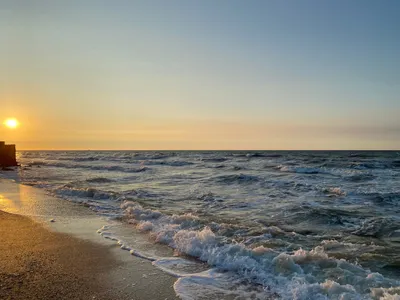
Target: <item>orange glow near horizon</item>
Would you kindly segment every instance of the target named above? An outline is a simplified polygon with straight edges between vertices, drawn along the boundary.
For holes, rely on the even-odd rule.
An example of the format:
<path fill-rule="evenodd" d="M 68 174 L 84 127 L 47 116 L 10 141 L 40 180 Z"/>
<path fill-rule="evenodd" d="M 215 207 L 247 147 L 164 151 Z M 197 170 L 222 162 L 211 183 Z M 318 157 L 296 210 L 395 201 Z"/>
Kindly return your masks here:
<path fill-rule="evenodd" d="M 19 121 L 17 119 L 13 118 L 9 118 L 5 120 L 3 124 L 8 128 L 12 129 L 16 129 L 19 125 Z"/>

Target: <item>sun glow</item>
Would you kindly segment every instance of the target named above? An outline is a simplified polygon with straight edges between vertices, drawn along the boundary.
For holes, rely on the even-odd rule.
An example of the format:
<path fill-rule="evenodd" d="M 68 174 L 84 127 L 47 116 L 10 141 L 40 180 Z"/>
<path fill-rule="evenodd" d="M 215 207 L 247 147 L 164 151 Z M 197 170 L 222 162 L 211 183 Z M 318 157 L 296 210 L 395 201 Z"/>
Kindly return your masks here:
<path fill-rule="evenodd" d="M 19 123 L 17 119 L 13 118 L 8 118 L 10 119 L 6 119 L 3 124 L 7 127 L 11 129 L 14 129 L 18 127 L 19 125 Z"/>

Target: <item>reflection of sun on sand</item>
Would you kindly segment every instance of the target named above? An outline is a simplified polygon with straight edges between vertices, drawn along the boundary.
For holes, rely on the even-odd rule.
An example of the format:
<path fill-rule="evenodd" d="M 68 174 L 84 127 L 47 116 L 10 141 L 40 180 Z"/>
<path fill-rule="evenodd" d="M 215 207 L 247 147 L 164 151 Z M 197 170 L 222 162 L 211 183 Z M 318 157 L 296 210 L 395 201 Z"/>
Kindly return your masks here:
<path fill-rule="evenodd" d="M 46 213 L 46 211 L 42 211 L 46 208 L 43 205 L 35 195 L 31 195 L 32 193 L 32 188 L 28 186 L 17 184 L 11 184 L 7 186 L 7 198 L 0 194 L 0 209 L 7 211 L 7 212 L 21 214 L 32 216 L 38 216 L 42 215 Z"/>

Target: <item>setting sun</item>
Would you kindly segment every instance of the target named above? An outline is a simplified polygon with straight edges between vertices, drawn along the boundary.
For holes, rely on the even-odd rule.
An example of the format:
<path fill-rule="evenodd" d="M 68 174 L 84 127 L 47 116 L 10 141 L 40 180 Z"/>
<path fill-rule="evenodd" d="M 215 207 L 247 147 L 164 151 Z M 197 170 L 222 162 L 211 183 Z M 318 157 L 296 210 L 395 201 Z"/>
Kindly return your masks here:
<path fill-rule="evenodd" d="M 18 127 L 19 123 L 17 119 L 13 118 L 9 118 L 4 121 L 4 125 L 9 128 L 14 129 Z"/>

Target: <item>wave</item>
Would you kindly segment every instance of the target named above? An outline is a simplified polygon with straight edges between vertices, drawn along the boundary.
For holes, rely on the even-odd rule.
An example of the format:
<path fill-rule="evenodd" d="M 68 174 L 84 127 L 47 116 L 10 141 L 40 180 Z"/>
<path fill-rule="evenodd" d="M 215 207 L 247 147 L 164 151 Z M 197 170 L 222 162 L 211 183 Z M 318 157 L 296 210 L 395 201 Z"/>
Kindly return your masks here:
<path fill-rule="evenodd" d="M 75 201 L 80 202 L 85 202 L 85 198 L 88 198 L 96 200 L 115 200 L 119 199 L 122 195 L 120 193 L 93 188 L 80 188 L 71 186 L 71 184 L 68 184 L 52 189 L 52 192 L 58 196 L 63 197 L 67 197 L 69 201 L 71 198 Z"/>
<path fill-rule="evenodd" d="M 367 162 L 363 162 L 351 163 L 348 167 L 351 169 L 359 170 L 378 169 L 382 169 L 391 168 L 390 163 L 384 162 L 374 161 L 371 161 Z"/>
<path fill-rule="evenodd" d="M 193 163 L 188 161 L 164 161 L 159 163 L 161 165 L 173 166 L 175 167 L 180 166 L 184 166 L 193 165 Z"/>
<path fill-rule="evenodd" d="M 34 161 L 27 164 L 28 167 L 37 166 L 41 166 L 46 164 L 46 162 L 42 161 Z"/>
<path fill-rule="evenodd" d="M 151 153 L 151 154 L 146 156 L 147 159 L 164 159 L 168 158 L 175 155 L 174 154 L 174 153 L 167 154 L 159 152 L 154 152 L 156 153 Z"/>
<path fill-rule="evenodd" d="M 231 170 L 237 171 L 242 170 L 246 170 L 247 168 L 242 166 L 238 166 L 237 165 L 230 167 L 233 169 Z"/>
<path fill-rule="evenodd" d="M 319 299 L 338 298 L 342 299 L 365 298 L 372 296 L 370 288 L 384 288 L 392 286 L 400 286 L 400 282 L 386 278 L 377 273 L 373 273 L 349 262 L 329 257 L 322 246 L 318 246 L 308 251 L 301 248 L 293 252 L 278 252 L 262 246 L 254 247 L 240 243 L 230 242 L 224 237 L 217 234 L 210 226 L 205 226 L 197 216 L 191 214 L 177 215 L 166 215 L 158 211 L 147 209 L 134 202 L 124 202 L 121 207 L 124 211 L 129 223 L 134 224 L 138 230 L 149 233 L 156 242 L 166 244 L 173 248 L 179 253 L 194 257 L 223 272 L 230 272 L 251 283 L 263 286 L 263 292 L 273 293 L 284 299 Z M 181 276 L 182 280 L 178 280 L 177 285 L 182 287 L 180 283 L 200 279 L 210 278 L 210 274 L 193 275 Z M 335 274 L 335 282 L 331 274 Z M 264 235 L 264 239 L 270 237 Z"/>
<path fill-rule="evenodd" d="M 391 287 L 389 288 L 373 288 L 371 293 L 373 298 L 373 299 L 390 300 L 399 300 L 400 298 L 400 287 Z"/>
<path fill-rule="evenodd" d="M 83 162 L 88 161 L 95 161 L 102 160 L 103 157 L 99 156 L 88 156 L 84 157 L 59 157 L 58 160 L 65 161 Z"/>
<path fill-rule="evenodd" d="M 377 177 L 370 172 L 372 171 L 366 171 L 366 168 L 343 168 L 339 167 L 339 163 L 336 167 L 328 167 L 324 164 L 325 165 L 312 167 L 305 166 L 298 167 L 300 166 L 279 165 L 274 167 L 270 166 L 271 167 L 277 169 L 282 172 L 290 173 L 307 174 L 311 175 L 314 174 L 320 174 L 343 177 L 344 179 L 349 180 L 354 182 L 363 181 L 367 181 L 375 179 Z"/>
<path fill-rule="evenodd" d="M 201 193 L 195 197 L 200 200 L 202 200 L 208 202 L 212 202 L 216 201 L 219 197 L 217 197 L 214 193 L 210 192 L 204 192 L 206 193 Z"/>
<path fill-rule="evenodd" d="M 245 170 L 249 169 L 243 166 L 234 165 L 220 164 L 216 164 L 214 165 L 208 165 L 206 166 L 207 168 L 216 169 L 225 169 L 233 171 L 238 171 Z M 203 167 L 205 167 L 204 166 L 200 166 Z"/>
<path fill-rule="evenodd" d="M 104 171 L 117 171 L 121 172 L 132 173 L 143 172 L 149 170 L 149 168 L 144 166 L 136 167 L 128 167 L 117 165 L 94 165 L 74 164 L 61 162 L 47 161 L 34 161 L 29 164 L 29 166 L 40 166 L 55 167 L 71 169 L 84 169 Z"/>
<path fill-rule="evenodd" d="M 177 167 L 184 166 L 192 165 L 194 164 L 193 162 L 185 161 L 158 161 L 160 160 L 153 161 L 149 160 L 142 163 L 145 165 L 161 165 Z"/>
<path fill-rule="evenodd" d="M 123 152 L 111 152 L 108 159 L 111 160 L 120 160 L 118 161 L 125 160 L 152 160 L 167 159 L 171 157 L 176 156 L 176 153 L 170 152 L 171 153 L 151 152 L 153 151 L 147 152 L 127 152 L 121 151 Z"/>
<path fill-rule="evenodd" d="M 245 154 L 246 157 L 251 158 L 280 158 L 285 156 L 285 154 L 277 153 L 270 153 L 266 152 L 262 153 L 257 152 L 253 153 L 249 153 Z"/>
<path fill-rule="evenodd" d="M 374 196 L 377 202 L 389 203 L 393 205 L 400 205 L 400 193 L 380 193 Z"/>
<path fill-rule="evenodd" d="M 73 202 L 84 203 L 90 206 L 94 205 L 99 208 L 98 202 L 92 204 L 93 200 L 101 200 L 104 207 L 112 207 L 118 210 L 121 202 L 124 201 L 136 201 L 140 202 L 144 200 L 148 201 L 150 199 L 158 198 L 161 196 L 155 193 L 142 189 L 134 189 L 116 192 L 116 191 L 105 190 L 100 188 L 88 187 L 82 187 L 80 186 L 82 182 L 76 181 L 78 182 L 72 182 L 56 187 L 36 183 L 31 185 L 44 188 L 54 195 Z M 97 182 L 103 182 L 104 178 L 98 177 L 100 178 L 92 178 Z"/>
<path fill-rule="evenodd" d="M 209 166 L 209 168 L 216 169 L 221 169 L 226 168 L 226 165 L 218 164 L 220 165 L 213 165 Z"/>
<path fill-rule="evenodd" d="M 103 177 L 93 177 L 95 178 L 90 178 L 85 180 L 86 182 L 93 183 L 107 183 L 114 182 L 115 180 Z"/>
<path fill-rule="evenodd" d="M 330 231 L 339 230 L 349 232 L 356 229 L 361 223 L 364 216 L 360 211 L 359 206 L 355 206 L 351 208 L 346 207 L 324 206 L 313 203 L 305 203 L 300 206 L 296 205 L 286 209 L 286 213 L 284 217 L 287 224 L 283 228 L 288 231 L 291 230 L 299 233 L 308 235 L 311 234 L 319 234 L 329 229 Z M 302 226 L 298 225 L 302 222 Z"/>
<path fill-rule="evenodd" d="M 370 158 L 374 156 L 376 154 L 372 153 L 368 153 L 366 152 L 364 153 L 350 153 L 349 157 L 356 158 Z"/>
<path fill-rule="evenodd" d="M 283 172 L 295 173 L 308 174 L 318 174 L 320 173 L 325 174 L 329 174 L 326 169 L 322 168 L 314 167 L 291 167 L 283 165 L 280 165 L 275 168 Z"/>
<path fill-rule="evenodd" d="M 214 158 L 201 158 L 200 160 L 204 162 L 215 162 L 215 163 L 219 162 L 223 162 L 229 159 L 222 157 L 216 157 Z"/>
<path fill-rule="evenodd" d="M 332 197 L 337 197 L 346 196 L 346 192 L 345 192 L 339 187 L 329 187 L 331 188 L 327 188 L 323 189 L 323 191 L 327 196 Z"/>
<path fill-rule="evenodd" d="M 361 226 L 356 230 L 351 233 L 361 236 L 367 236 L 379 238 L 385 236 L 389 236 L 400 227 L 400 222 L 394 220 L 394 219 L 382 217 L 374 217 L 376 218 L 371 218 L 362 222 Z"/>
<path fill-rule="evenodd" d="M 355 182 L 364 181 L 368 181 L 372 180 L 376 178 L 377 177 L 369 173 L 361 173 L 359 174 L 355 174 L 347 177 L 348 180 Z"/>
<path fill-rule="evenodd" d="M 400 167 L 400 160 L 394 160 L 395 161 L 392 161 L 391 165 L 393 166 L 391 167 L 398 168 Z"/>
<path fill-rule="evenodd" d="M 264 154 L 260 153 L 255 152 L 257 153 L 248 153 L 244 156 L 251 158 L 259 158 L 268 157 Z"/>
<path fill-rule="evenodd" d="M 375 203 L 379 205 L 387 205 L 400 206 L 400 192 L 357 192 L 359 193 L 354 193 L 354 195 L 359 196 L 367 200 L 373 201 Z"/>
<path fill-rule="evenodd" d="M 256 176 L 244 174 L 233 174 L 229 175 L 221 175 L 216 177 L 212 177 L 211 180 L 214 182 L 228 184 L 233 184 L 237 183 L 241 184 L 248 183 L 253 183 L 258 182 L 262 179 L 261 178 Z"/>
<path fill-rule="evenodd" d="M 332 254 L 336 257 L 348 259 L 350 258 L 356 261 L 361 258 L 365 254 L 370 252 L 374 252 L 378 250 L 384 250 L 385 247 L 377 245 L 373 243 L 367 244 L 355 243 L 340 241 L 333 239 L 328 240 L 322 240 L 321 245 L 326 253 Z"/>

